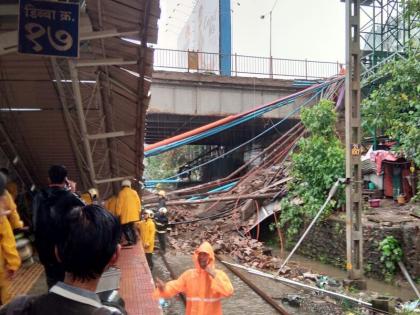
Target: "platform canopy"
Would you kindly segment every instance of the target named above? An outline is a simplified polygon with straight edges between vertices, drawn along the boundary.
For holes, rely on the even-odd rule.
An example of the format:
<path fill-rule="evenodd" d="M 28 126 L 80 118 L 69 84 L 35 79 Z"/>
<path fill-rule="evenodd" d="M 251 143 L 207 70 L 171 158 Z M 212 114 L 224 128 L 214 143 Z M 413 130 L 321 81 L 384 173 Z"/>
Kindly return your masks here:
<path fill-rule="evenodd" d="M 2 0 L 0 6 L 0 144 L 1 154 L 6 157 L 27 189 L 33 185 L 38 187 L 46 184 L 48 167 L 53 164 L 64 164 L 68 169 L 70 178 L 78 182 L 78 190 L 83 191 L 91 187 L 98 187 L 104 198 L 116 190 L 120 181 L 125 178 L 138 179 L 142 176 L 143 147 L 145 114 L 150 96 L 149 91 L 153 66 L 153 51 L 149 44 L 157 42 L 157 22 L 160 15 L 159 0 L 80 0 L 80 54 L 78 59 L 71 59 L 19 54 L 17 50 L 18 0 Z"/>

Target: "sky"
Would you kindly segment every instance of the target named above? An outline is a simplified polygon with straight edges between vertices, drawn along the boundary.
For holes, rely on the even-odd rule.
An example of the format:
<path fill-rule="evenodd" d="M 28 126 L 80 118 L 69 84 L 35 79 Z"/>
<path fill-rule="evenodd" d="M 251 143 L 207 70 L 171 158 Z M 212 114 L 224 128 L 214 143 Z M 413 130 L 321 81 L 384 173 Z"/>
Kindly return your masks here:
<path fill-rule="evenodd" d="M 345 58 L 345 4 L 339 0 L 231 0 L 232 18 L 232 53 L 256 56 L 269 56 L 269 46 L 270 40 L 269 31 L 270 27 L 268 14 L 273 7 L 272 16 L 272 56 L 279 58 L 304 59 L 322 61 L 343 62 Z M 176 49 L 177 37 L 194 6 L 196 0 L 160 0 L 162 13 L 159 23 L 159 35 L 157 47 Z M 261 19 L 261 15 L 266 15 L 265 19 Z M 217 0 L 203 0 L 207 1 L 219 1 Z"/>

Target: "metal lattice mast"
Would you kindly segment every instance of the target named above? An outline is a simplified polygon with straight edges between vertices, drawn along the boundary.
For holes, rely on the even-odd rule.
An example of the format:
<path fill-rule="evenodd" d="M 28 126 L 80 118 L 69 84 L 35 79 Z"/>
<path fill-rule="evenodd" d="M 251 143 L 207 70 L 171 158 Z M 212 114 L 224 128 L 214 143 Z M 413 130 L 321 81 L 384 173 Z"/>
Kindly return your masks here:
<path fill-rule="evenodd" d="M 402 0 L 361 0 L 361 20 L 363 23 L 360 28 L 361 48 L 363 53 L 362 62 L 367 69 L 374 66 L 393 53 L 398 52 L 403 53 L 409 40 L 414 37 L 419 38 L 420 32 L 418 25 L 418 16 L 406 16 L 406 6 Z"/>

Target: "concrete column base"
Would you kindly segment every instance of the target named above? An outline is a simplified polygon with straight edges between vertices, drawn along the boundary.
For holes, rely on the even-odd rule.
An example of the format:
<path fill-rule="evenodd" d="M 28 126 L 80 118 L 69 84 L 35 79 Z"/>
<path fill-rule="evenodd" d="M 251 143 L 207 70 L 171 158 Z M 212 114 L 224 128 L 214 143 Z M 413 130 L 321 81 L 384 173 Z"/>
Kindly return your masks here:
<path fill-rule="evenodd" d="M 371 301 L 372 305 L 373 308 L 380 311 L 384 311 L 390 313 L 390 314 L 394 314 L 396 313 L 395 308 L 395 301 L 392 299 L 388 297 L 381 296 Z"/>

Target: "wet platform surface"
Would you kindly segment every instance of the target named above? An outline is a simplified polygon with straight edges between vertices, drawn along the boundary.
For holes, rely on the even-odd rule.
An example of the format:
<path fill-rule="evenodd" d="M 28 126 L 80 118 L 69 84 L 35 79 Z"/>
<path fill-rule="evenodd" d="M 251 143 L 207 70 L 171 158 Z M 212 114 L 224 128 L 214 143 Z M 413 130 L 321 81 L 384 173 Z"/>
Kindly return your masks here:
<path fill-rule="evenodd" d="M 152 278 L 141 243 L 131 248 L 123 248 L 118 262 L 118 267 L 121 268 L 120 294 L 124 300 L 126 309 L 129 315 L 157 315 L 162 313 L 157 301 L 153 300 L 152 297 L 154 286 Z M 35 295 L 47 293 L 47 289 L 45 277 L 42 265 L 36 262 L 34 264 L 20 268 L 17 273 L 12 283 L 10 291 L 13 297 L 23 294 L 33 294 Z"/>
<path fill-rule="evenodd" d="M 35 285 L 38 281 L 42 275 L 44 271 L 42 265 L 36 262 L 30 265 L 24 265 L 17 271 L 15 276 L 11 283 L 10 290 L 10 294 L 12 299 L 20 295 L 28 294 Z"/>
<path fill-rule="evenodd" d="M 131 248 L 123 248 L 118 262 L 118 267 L 121 268 L 122 274 L 120 284 L 120 294 L 124 300 L 127 312 L 131 315 L 153 315 L 162 314 L 162 311 L 159 306 L 157 301 L 152 299 L 152 295 L 154 288 L 154 284 L 152 278 L 141 243 L 139 242 L 137 245 Z"/>

